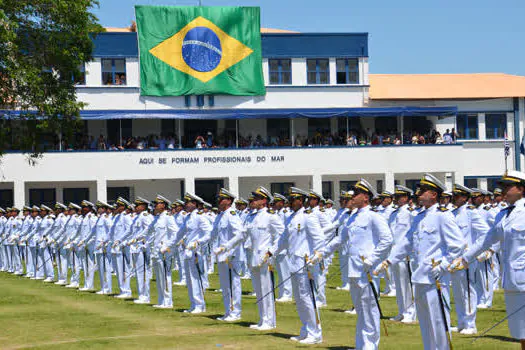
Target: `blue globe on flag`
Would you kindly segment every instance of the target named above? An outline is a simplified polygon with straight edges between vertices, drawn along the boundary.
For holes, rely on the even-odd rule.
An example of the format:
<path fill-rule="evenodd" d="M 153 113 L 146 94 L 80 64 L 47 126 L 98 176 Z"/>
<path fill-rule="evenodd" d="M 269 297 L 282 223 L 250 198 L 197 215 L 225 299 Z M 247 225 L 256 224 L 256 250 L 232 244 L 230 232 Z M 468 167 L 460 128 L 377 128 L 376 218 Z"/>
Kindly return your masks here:
<path fill-rule="evenodd" d="M 214 31 L 206 27 L 195 27 L 187 32 L 182 44 L 182 56 L 187 65 L 193 69 L 200 72 L 209 72 L 215 69 L 220 63 L 222 56 L 222 52 L 221 41 Z"/>

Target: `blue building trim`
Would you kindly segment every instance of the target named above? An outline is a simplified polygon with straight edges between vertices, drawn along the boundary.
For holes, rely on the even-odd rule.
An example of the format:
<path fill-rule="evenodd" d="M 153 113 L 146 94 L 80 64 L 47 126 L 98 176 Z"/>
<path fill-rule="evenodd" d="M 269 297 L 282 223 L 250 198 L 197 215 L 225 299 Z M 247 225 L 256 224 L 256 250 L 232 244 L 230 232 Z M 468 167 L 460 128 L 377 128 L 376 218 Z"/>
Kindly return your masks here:
<path fill-rule="evenodd" d="M 262 57 L 267 58 L 327 58 L 331 57 L 342 58 L 368 57 L 368 33 L 296 33 L 268 34 L 261 34 L 262 48 Z M 138 58 L 138 48 L 137 33 L 129 32 L 108 32 L 101 33 L 93 37 L 94 50 L 93 51 L 93 57 L 98 58 L 120 58 L 125 57 Z"/>
<path fill-rule="evenodd" d="M 515 166 L 515 170 L 521 170 L 521 159 L 520 144 L 521 140 L 520 133 L 519 110 L 519 98 L 515 97 L 513 98 L 514 120 L 514 148 Z"/>

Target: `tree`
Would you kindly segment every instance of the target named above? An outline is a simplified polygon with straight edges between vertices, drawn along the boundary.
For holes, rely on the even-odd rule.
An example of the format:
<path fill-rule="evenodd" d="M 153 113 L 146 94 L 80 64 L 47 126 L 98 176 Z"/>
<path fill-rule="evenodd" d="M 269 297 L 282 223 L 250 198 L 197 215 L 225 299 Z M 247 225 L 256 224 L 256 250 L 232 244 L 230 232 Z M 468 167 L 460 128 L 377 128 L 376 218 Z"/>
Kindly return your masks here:
<path fill-rule="evenodd" d="M 27 152 L 32 160 L 40 156 L 45 147 L 46 142 L 56 142 L 59 137 L 70 143 L 74 141 L 75 134 L 81 124 L 79 114 L 84 105 L 76 99 L 75 81 L 84 74 L 80 68 L 86 62 L 91 61 L 93 48 L 92 37 L 103 30 L 97 19 L 90 11 L 95 6 L 99 5 L 98 0 L 0 0 L 0 110 L 0 157 L 9 149 L 15 149 Z"/>

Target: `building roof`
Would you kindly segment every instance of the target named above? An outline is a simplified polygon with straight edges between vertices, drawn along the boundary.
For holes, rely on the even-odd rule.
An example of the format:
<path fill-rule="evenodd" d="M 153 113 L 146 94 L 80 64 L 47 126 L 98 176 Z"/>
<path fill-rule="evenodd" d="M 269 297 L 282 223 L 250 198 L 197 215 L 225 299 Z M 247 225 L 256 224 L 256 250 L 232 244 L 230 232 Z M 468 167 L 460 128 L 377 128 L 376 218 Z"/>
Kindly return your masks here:
<path fill-rule="evenodd" d="M 299 33 L 299 32 L 287 30 L 271 28 L 261 28 L 261 33 Z M 131 25 L 130 27 L 126 27 L 122 28 L 118 27 L 105 27 L 106 32 L 131 32 Z"/>
<path fill-rule="evenodd" d="M 469 99 L 525 97 L 525 77 L 500 73 L 477 73 L 475 74 L 370 74 L 370 100 L 411 100 L 434 99 Z"/>

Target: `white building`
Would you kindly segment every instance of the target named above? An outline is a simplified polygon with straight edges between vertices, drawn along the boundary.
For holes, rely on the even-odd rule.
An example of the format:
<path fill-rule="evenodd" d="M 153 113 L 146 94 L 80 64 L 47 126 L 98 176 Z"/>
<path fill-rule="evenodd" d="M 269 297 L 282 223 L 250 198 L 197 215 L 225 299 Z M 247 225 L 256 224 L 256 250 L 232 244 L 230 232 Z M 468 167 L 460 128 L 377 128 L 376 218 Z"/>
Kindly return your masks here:
<path fill-rule="evenodd" d="M 83 199 L 112 201 L 118 196 L 151 198 L 158 192 L 171 199 L 180 198 L 184 191 L 194 192 L 212 201 L 218 188 L 224 185 L 245 198 L 257 185 L 266 186 L 274 192 L 284 192 L 291 185 L 322 192 L 332 198 L 362 176 L 381 189 L 392 189 L 396 183 L 413 186 L 424 172 L 432 172 L 451 186 L 454 181 L 491 190 L 495 179 L 504 172 L 504 134 L 508 135 L 511 146 L 508 169 L 523 169 L 524 159 L 519 152 L 525 117 L 525 78 L 500 74 L 427 75 L 369 75 L 367 33 L 298 33 L 263 30 L 263 64 L 267 95 L 258 97 L 220 96 L 148 97 L 139 95 L 139 68 L 136 32 L 109 32 L 101 34 L 95 39 L 94 60 L 85 66 L 85 78 L 78 87 L 78 99 L 89 104 L 81 115 L 85 122 L 85 134 L 117 144 L 130 137 L 146 137 L 150 135 L 173 135 L 176 149 L 55 151 L 47 152 L 35 166 L 29 165 L 23 153 L 14 151 L 5 155 L 2 161 L 2 180 L 0 184 L 0 206 L 79 201 Z M 318 132 L 341 136 L 344 144 L 351 134 L 393 134 L 403 140 L 413 131 L 424 133 L 434 129 L 442 134 L 454 127 L 460 136 L 456 144 L 392 145 L 298 147 L 307 138 L 314 139 Z M 195 136 L 209 132 L 229 148 L 194 149 Z M 288 147 L 239 148 L 250 135 L 254 140 L 258 134 L 265 144 L 280 141 Z"/>

